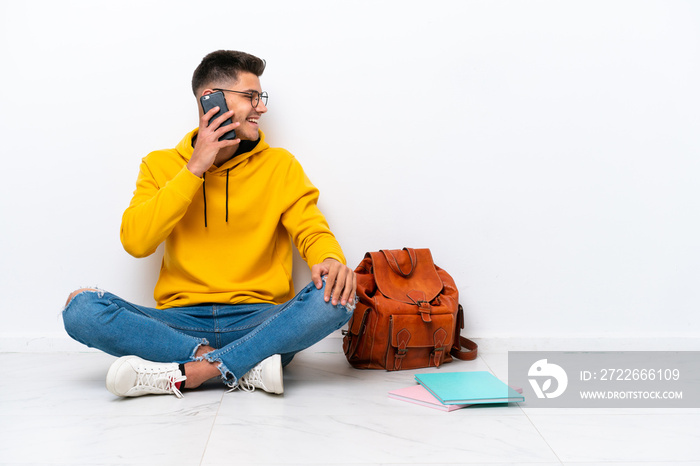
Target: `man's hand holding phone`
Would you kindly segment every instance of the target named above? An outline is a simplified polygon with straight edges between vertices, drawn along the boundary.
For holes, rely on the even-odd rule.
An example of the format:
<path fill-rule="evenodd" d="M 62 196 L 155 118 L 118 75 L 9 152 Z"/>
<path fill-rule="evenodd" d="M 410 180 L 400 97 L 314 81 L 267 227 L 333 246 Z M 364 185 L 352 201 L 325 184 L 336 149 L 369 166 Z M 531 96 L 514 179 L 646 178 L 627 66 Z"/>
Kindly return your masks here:
<path fill-rule="evenodd" d="M 232 121 L 234 111 L 229 111 L 223 102 L 223 108 L 219 106 L 215 106 L 207 110 L 207 106 L 203 106 L 205 113 L 200 117 L 198 134 L 193 154 L 186 167 L 196 176 L 200 177 L 213 165 L 221 149 L 230 148 L 233 155 L 235 149 L 240 143 L 240 139 L 235 137 L 235 130 L 241 123 Z M 225 139 L 228 137 L 234 137 L 231 139 Z"/>

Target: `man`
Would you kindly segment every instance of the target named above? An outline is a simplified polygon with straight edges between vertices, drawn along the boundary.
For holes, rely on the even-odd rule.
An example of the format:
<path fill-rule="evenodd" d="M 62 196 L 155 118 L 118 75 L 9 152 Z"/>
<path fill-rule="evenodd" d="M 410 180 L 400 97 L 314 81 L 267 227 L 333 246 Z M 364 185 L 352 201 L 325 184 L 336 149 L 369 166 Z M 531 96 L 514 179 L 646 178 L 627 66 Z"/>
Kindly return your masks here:
<path fill-rule="evenodd" d="M 142 160 L 135 193 L 122 218 L 121 241 L 127 252 L 139 258 L 152 254 L 161 242 L 166 242 L 163 262 L 154 293 L 156 309 L 132 304 L 110 293 L 89 287 L 70 294 L 64 312 L 64 325 L 71 338 L 119 357 L 108 370 L 106 386 L 116 396 L 138 396 L 148 394 L 174 394 L 180 398 L 182 388 L 192 389 L 219 375 L 228 386 L 249 391 L 259 388 L 272 393 L 283 393 L 282 369 L 296 353 L 316 343 L 348 322 L 354 306 L 356 286 L 355 273 L 347 267 L 340 247 L 317 206 L 318 190 L 313 186 L 294 157 L 284 149 L 269 147 L 259 126 L 260 119 L 267 111 L 267 92 L 263 92 L 259 80 L 266 62 L 245 52 L 219 51 L 208 54 L 194 72 L 192 86 L 196 99 L 221 91 L 230 110 L 217 118 L 218 106 L 205 113 L 199 103 L 199 127 L 185 136 L 175 149 L 154 151 Z M 312 282 L 295 296 L 292 281 L 292 241 L 311 268 Z M 237 133 L 234 140 L 221 137 L 232 129 Z M 221 125 L 230 118 L 233 124 Z"/>

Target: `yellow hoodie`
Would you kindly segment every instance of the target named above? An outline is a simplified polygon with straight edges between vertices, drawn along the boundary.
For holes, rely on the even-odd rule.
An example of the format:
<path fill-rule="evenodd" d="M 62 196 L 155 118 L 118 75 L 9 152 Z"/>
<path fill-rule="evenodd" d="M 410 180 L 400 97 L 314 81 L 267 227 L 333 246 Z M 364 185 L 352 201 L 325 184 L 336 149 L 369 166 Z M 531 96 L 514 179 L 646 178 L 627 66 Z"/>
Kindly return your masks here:
<path fill-rule="evenodd" d="M 292 239 L 306 263 L 313 265 L 330 258 L 346 263 L 342 251 L 317 205 L 319 193 L 306 176 L 297 160 L 287 150 L 269 147 L 261 130 L 259 141 L 252 150 L 239 154 L 220 167 L 212 167 L 202 179 L 191 173 L 186 166 L 193 152 L 192 139 L 197 133 L 197 128 L 184 137 L 175 149 L 161 150 L 150 153 L 142 161 L 134 195 L 122 218 L 121 241 L 126 251 L 136 257 L 144 257 L 153 253 L 161 242 L 165 241 L 165 249 L 159 278 L 153 293 L 159 309 L 206 303 L 230 304 L 264 302 L 280 304 L 294 297 L 292 278 Z"/>

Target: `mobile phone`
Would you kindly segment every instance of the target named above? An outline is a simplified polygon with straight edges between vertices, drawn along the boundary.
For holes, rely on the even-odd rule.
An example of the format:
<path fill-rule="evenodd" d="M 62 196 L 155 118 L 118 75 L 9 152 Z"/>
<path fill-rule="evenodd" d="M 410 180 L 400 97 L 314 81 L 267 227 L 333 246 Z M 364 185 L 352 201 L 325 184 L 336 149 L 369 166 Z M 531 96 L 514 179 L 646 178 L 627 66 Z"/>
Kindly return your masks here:
<path fill-rule="evenodd" d="M 210 94 L 204 95 L 199 99 L 205 114 L 206 113 L 213 108 L 219 106 L 219 111 L 209 120 L 209 124 L 224 113 L 228 112 L 228 109 L 224 95 L 222 91 L 216 91 Z M 236 139 L 236 135 L 235 130 L 231 130 L 219 138 L 219 141 Z M 230 117 L 222 123 L 221 126 L 226 126 L 232 124 L 233 122 Z"/>

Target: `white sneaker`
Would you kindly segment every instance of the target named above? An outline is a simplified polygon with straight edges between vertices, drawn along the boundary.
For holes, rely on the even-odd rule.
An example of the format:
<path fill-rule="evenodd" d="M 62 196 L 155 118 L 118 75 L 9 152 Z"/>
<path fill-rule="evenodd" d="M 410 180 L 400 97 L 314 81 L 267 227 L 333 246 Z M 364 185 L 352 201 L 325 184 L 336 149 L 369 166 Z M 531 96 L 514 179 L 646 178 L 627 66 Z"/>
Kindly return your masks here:
<path fill-rule="evenodd" d="M 283 374 L 280 354 L 276 354 L 264 360 L 240 378 L 238 382 L 238 387 L 247 392 L 251 392 L 258 388 L 270 393 L 279 394 L 283 394 Z"/>
<path fill-rule="evenodd" d="M 145 360 L 135 356 L 123 356 L 111 365 L 106 378 L 106 388 L 115 395 L 123 397 L 132 397 L 153 394 L 173 394 L 179 398 L 184 397 L 178 388 L 180 382 L 187 379 L 182 374 L 177 363 L 158 363 Z"/>

